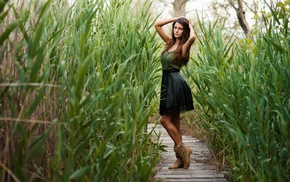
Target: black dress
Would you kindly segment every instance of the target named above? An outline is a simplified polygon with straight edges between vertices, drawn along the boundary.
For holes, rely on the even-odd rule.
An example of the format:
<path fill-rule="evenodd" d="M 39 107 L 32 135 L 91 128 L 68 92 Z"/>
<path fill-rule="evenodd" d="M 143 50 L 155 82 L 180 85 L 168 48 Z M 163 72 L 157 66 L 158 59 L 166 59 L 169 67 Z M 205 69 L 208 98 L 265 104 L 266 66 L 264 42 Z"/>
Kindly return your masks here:
<path fill-rule="evenodd" d="M 180 72 L 181 64 L 180 66 L 177 62 L 173 60 L 174 52 L 168 52 L 168 51 L 163 54 L 162 59 L 162 71 L 163 69 L 162 76 L 161 89 L 159 114 L 162 115 L 171 114 L 175 112 L 183 112 L 187 111 L 192 110 L 194 109 L 193 102 L 192 93 L 190 87 L 182 76 Z"/>

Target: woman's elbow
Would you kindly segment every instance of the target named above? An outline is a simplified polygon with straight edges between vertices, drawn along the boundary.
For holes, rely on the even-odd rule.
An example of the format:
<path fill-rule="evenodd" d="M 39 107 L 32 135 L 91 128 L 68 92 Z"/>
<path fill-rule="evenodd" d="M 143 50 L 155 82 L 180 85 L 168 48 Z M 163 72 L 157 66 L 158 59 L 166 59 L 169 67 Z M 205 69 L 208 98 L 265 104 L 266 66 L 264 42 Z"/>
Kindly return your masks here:
<path fill-rule="evenodd" d="M 191 35 L 189 38 L 190 42 L 194 43 L 193 42 L 195 41 L 196 37 L 196 35 Z"/>
<path fill-rule="evenodd" d="M 160 24 L 157 20 L 154 24 L 155 29 L 156 27 L 160 27 Z"/>

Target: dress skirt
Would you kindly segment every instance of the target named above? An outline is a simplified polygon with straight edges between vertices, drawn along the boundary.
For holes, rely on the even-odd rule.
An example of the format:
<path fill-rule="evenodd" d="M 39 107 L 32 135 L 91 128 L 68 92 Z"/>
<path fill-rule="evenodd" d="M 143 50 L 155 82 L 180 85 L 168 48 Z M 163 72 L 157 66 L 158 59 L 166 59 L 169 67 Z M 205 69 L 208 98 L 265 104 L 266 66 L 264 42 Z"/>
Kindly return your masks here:
<path fill-rule="evenodd" d="M 171 114 L 175 112 L 182 112 L 189 111 L 194 109 L 193 102 L 192 94 L 191 90 L 189 86 L 180 73 L 181 72 L 177 69 L 172 69 L 168 70 L 163 70 L 161 86 L 160 104 L 159 113 L 161 115 Z"/>

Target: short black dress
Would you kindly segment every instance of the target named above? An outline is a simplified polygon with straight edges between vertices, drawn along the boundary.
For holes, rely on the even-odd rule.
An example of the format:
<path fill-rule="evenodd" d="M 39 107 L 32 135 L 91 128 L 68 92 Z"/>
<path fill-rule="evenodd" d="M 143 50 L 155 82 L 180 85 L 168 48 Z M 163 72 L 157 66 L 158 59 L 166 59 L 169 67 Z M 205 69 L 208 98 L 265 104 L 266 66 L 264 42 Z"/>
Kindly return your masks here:
<path fill-rule="evenodd" d="M 180 65 L 177 61 L 173 60 L 174 52 L 169 52 L 167 51 L 163 54 L 162 59 L 162 71 L 163 69 L 162 76 L 161 88 L 160 103 L 159 114 L 161 115 L 172 114 L 176 112 L 182 112 L 189 111 L 194 109 L 193 102 L 192 93 L 190 87 L 182 76 L 180 72 L 181 64 Z"/>

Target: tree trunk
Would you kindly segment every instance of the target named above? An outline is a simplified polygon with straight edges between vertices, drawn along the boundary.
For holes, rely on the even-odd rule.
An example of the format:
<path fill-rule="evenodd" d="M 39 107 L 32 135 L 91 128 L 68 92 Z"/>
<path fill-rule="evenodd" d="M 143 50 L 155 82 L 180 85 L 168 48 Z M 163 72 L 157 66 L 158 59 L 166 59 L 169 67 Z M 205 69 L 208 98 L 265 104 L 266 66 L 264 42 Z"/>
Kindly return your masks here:
<path fill-rule="evenodd" d="M 176 17 L 181 16 L 185 16 L 185 12 L 186 14 L 185 10 L 186 2 L 187 4 L 188 0 L 174 0 L 174 2 L 172 3 L 174 10 L 174 16 Z"/>
<path fill-rule="evenodd" d="M 233 0 L 229 0 L 229 2 L 234 9 L 235 9 L 239 23 L 242 28 L 243 29 L 246 36 L 248 36 L 249 32 L 250 32 L 250 28 L 247 21 L 246 22 L 245 15 L 245 11 L 243 9 L 243 2 L 242 0 L 238 0 L 238 7 L 235 6 Z"/>

